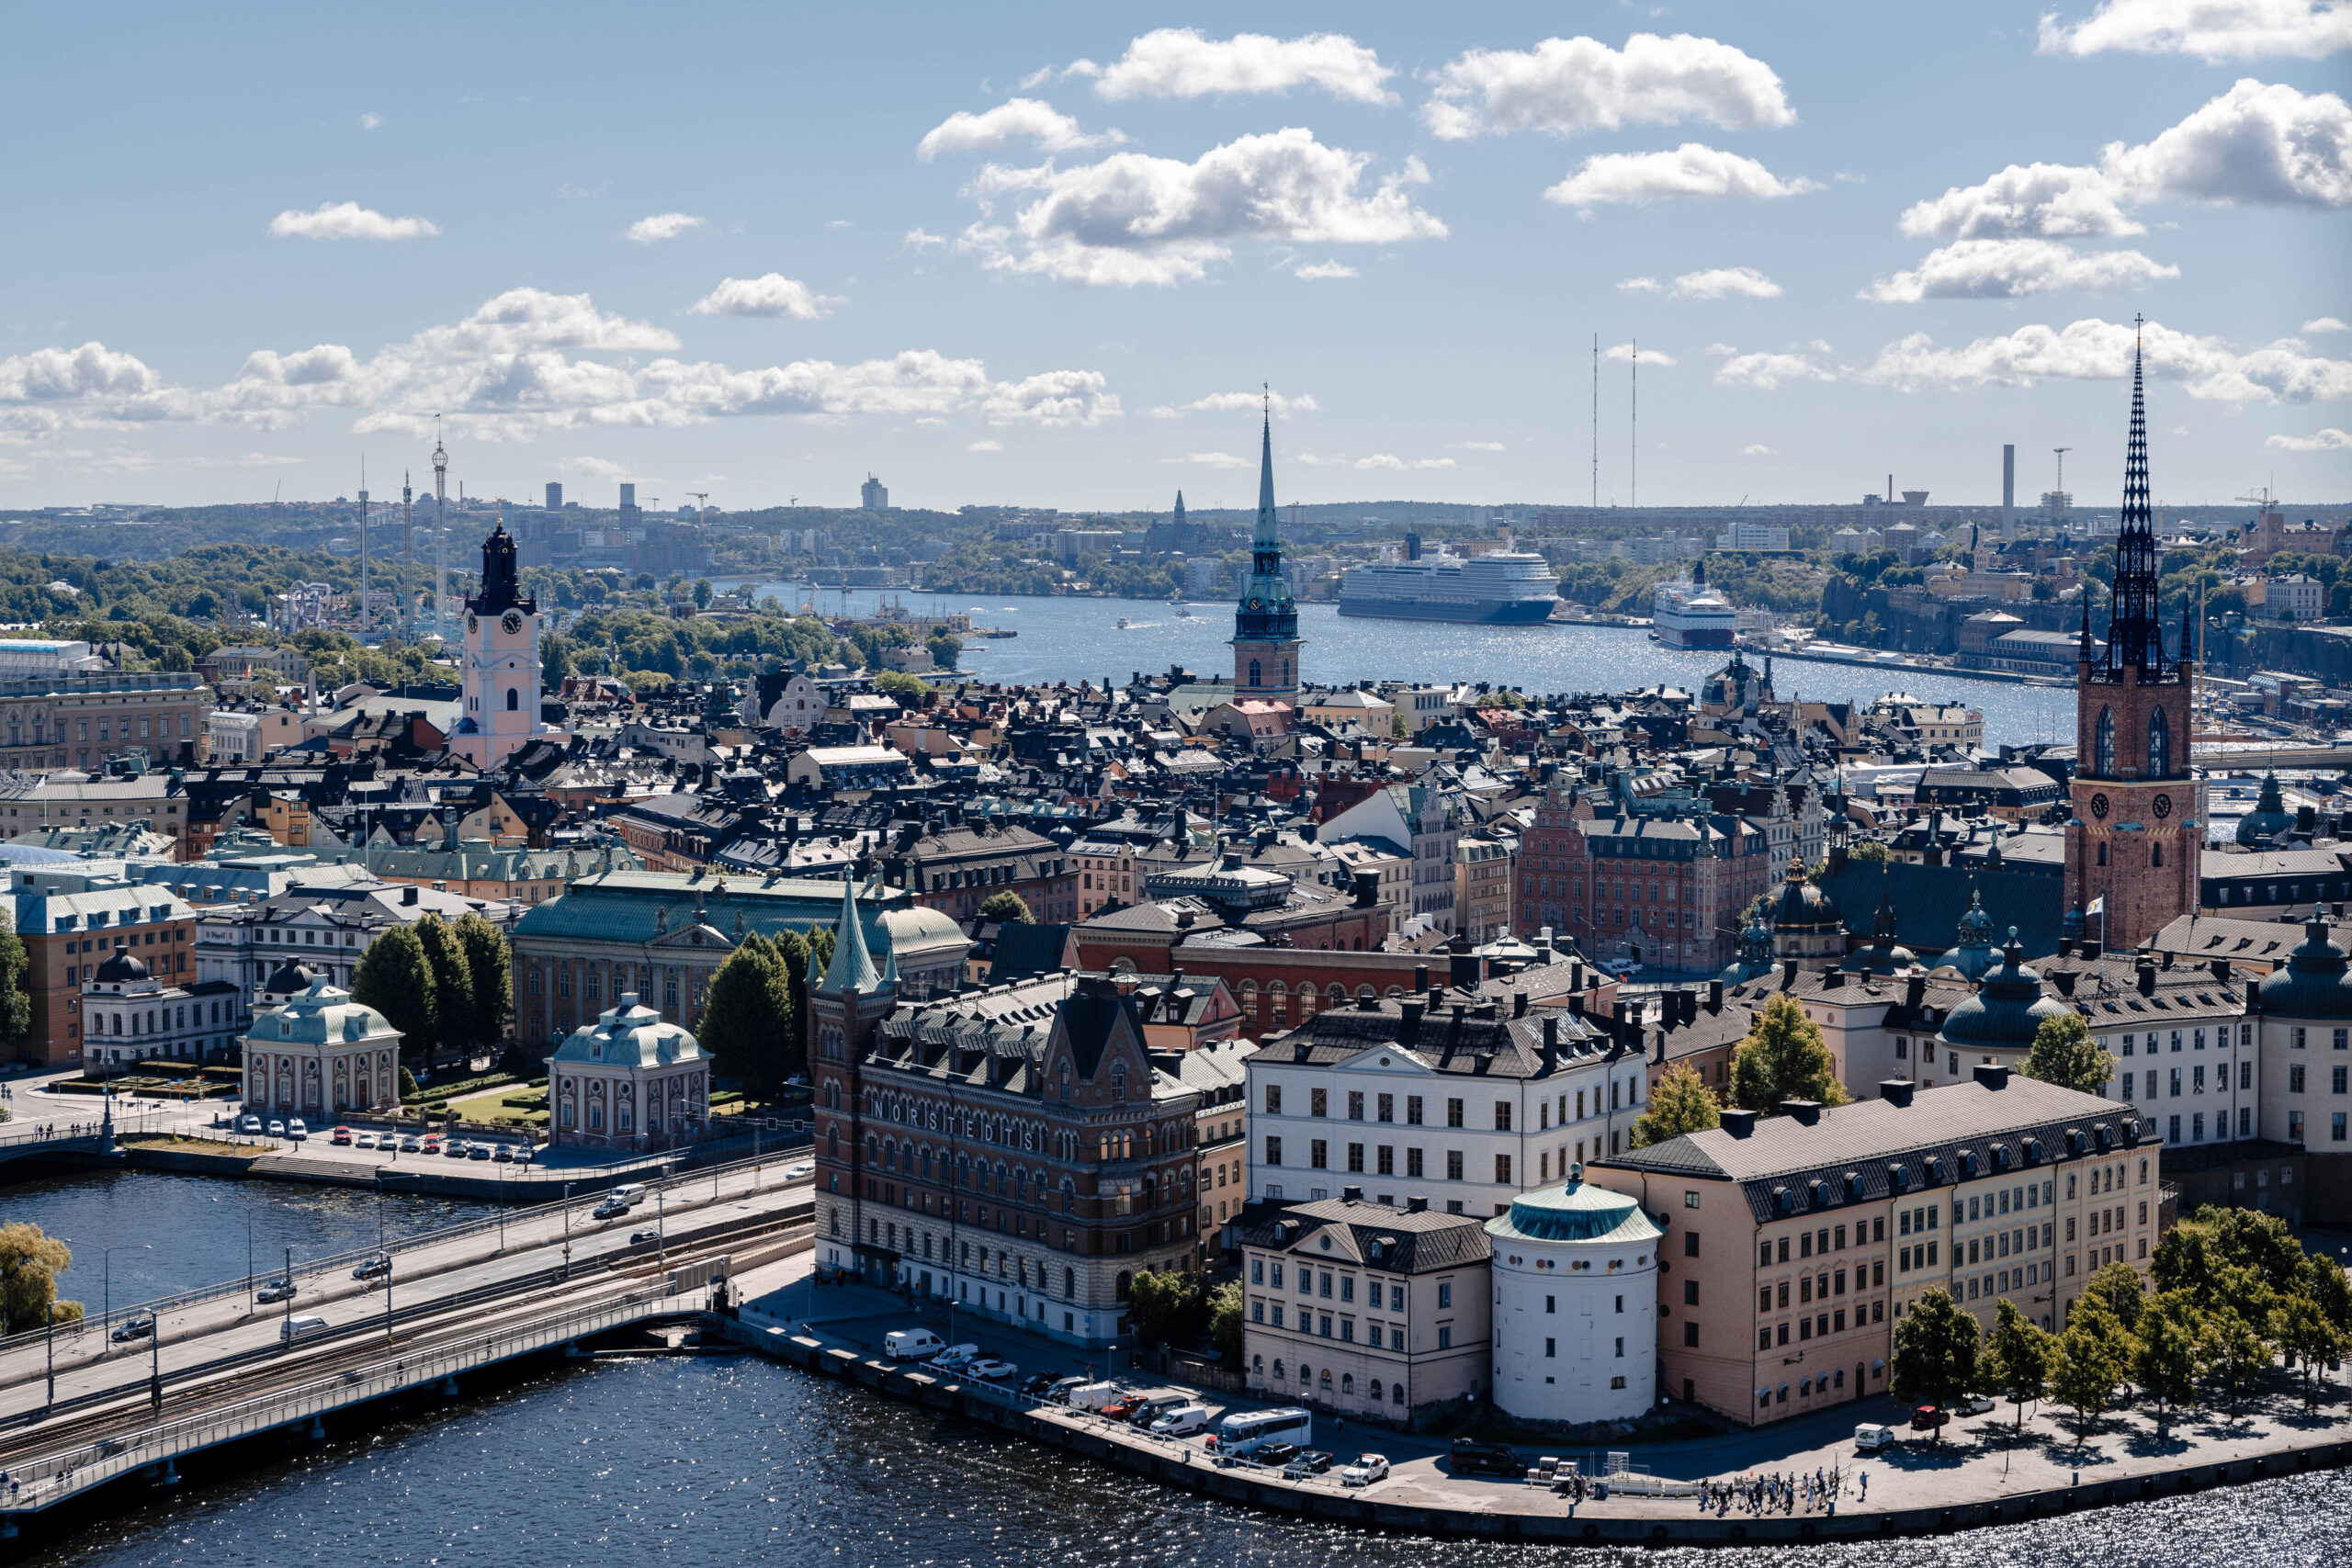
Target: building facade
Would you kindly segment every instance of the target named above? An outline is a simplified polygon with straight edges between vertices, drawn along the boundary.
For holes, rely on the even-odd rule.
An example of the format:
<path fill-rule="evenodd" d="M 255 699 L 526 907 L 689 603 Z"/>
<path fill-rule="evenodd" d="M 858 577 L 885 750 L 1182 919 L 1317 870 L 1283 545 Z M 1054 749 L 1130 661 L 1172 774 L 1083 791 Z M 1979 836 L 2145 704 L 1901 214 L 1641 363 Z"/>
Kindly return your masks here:
<path fill-rule="evenodd" d="M 51 866 L 14 867 L 9 874 L 13 924 L 27 952 L 30 1025 L 22 1054 L 33 1066 L 53 1067 L 86 1065 L 82 989 L 112 953 L 132 953 L 160 983 L 184 987 L 197 975 L 190 954 L 197 912 L 168 886 L 129 880 L 121 863 L 81 862 Z"/>
<path fill-rule="evenodd" d="M 399 1052 L 401 1035 L 379 1014 L 319 976 L 280 1008 L 255 1020 L 243 1043 L 244 1111 L 266 1117 L 300 1117 L 316 1123 L 345 1113 L 392 1110 L 399 1104 Z"/>
<path fill-rule="evenodd" d="M 108 757 L 143 750 L 150 764 L 191 764 L 213 701 L 213 691 L 194 672 L 87 672 L 62 668 L 53 674 L 0 681 L 0 766 L 27 771 L 74 768 L 86 772 L 103 765 Z"/>
<path fill-rule="evenodd" d="M 1491 1384 L 1495 1406 L 1518 1423 L 1568 1427 L 1600 1420 L 1629 1420 L 1644 1415 L 1657 1400 L 1657 1284 L 1664 1232 L 1626 1195 L 1583 1182 L 1581 1168 L 1571 1167 L 1569 1181 L 1517 1197 L 1506 1213 L 1487 1221 L 1494 1277 Z"/>
<path fill-rule="evenodd" d="M 700 1137 L 707 1124 L 710 1062 L 695 1037 L 625 992 L 591 1024 L 575 1031 L 547 1060 L 550 1089 L 549 1142 L 555 1145 L 642 1153 L 689 1145 Z"/>

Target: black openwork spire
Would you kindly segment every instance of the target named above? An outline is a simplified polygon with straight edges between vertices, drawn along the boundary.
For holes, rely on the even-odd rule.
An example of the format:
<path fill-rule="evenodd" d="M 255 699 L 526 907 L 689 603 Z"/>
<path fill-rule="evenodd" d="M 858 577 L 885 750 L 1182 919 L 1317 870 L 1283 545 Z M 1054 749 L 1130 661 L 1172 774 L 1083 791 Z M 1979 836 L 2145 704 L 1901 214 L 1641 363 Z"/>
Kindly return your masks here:
<path fill-rule="evenodd" d="M 2135 332 L 2132 397 L 2122 507 L 2118 541 L 2106 672 L 2111 681 L 2126 667 L 2137 667 L 2143 681 L 2164 676 L 2163 636 L 2158 617 L 2158 561 L 2150 497 L 2142 355 Z"/>
<path fill-rule="evenodd" d="M 478 615 L 488 617 L 515 607 L 526 615 L 536 613 L 535 596 L 522 592 L 517 567 L 515 541 L 503 527 L 503 518 L 482 546 L 482 571 L 480 592 L 468 600 L 469 607 Z"/>

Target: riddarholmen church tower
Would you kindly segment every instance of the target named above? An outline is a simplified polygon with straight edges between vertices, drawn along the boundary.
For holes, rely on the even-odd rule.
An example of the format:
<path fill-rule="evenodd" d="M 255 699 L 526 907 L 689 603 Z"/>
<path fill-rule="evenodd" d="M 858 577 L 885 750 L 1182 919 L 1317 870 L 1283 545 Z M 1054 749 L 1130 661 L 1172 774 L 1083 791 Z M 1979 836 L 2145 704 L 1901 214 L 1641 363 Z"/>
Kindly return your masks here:
<path fill-rule="evenodd" d="M 568 741 L 569 734 L 541 722 L 541 624 L 534 596 L 522 593 L 517 574 L 515 544 L 500 523 L 483 544 L 481 591 L 469 601 L 459 662 L 464 708 L 447 744 L 450 752 L 488 772 L 531 739 Z"/>
<path fill-rule="evenodd" d="M 2132 948 L 2197 905 L 2201 844 L 2199 797 L 2191 769 L 2193 675 L 2190 626 L 2186 615 L 2176 656 L 2167 660 L 2158 615 L 2159 556 L 2152 525 L 2142 364 L 2136 343 L 2130 433 L 2109 636 L 2104 652 L 2094 652 L 2086 591 L 2078 672 L 2077 763 L 2072 784 L 2073 819 L 2067 825 L 2065 931 L 2119 950 Z"/>
<path fill-rule="evenodd" d="M 1278 535 L 1271 457 L 1271 419 L 1269 403 L 1262 432 L 1261 491 L 1252 540 L 1252 567 L 1237 605 L 1234 646 L 1236 700 L 1280 701 L 1295 705 L 1299 690 L 1297 611 L 1283 571 Z"/>

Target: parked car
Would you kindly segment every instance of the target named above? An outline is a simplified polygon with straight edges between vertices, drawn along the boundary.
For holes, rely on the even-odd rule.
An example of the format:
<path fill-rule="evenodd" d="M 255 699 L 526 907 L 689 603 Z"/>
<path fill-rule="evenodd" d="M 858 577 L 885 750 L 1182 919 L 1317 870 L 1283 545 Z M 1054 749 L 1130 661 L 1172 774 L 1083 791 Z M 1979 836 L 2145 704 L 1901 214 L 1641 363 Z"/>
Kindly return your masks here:
<path fill-rule="evenodd" d="M 964 1342 L 944 1348 L 942 1352 L 926 1362 L 932 1369 L 944 1372 L 962 1372 L 981 1358 L 979 1348 L 976 1342 Z"/>
<path fill-rule="evenodd" d="M 903 1359 L 936 1353 L 945 1348 L 945 1343 L 936 1333 L 925 1327 L 895 1331 L 886 1334 L 884 1346 L 885 1353 L 893 1359 Z M 615 1201 L 607 1199 L 606 1204 Z"/>
<path fill-rule="evenodd" d="M 1360 1454 L 1356 1461 L 1340 1471 L 1340 1479 L 1343 1486 L 1364 1486 L 1388 1477 L 1390 1471 L 1389 1461 L 1384 1456 L 1374 1453 Z"/>
<path fill-rule="evenodd" d="M 289 1279 L 268 1280 L 256 1293 L 256 1302 L 263 1303 L 274 1303 L 290 1299 L 297 1294 L 297 1287 Z"/>
<path fill-rule="evenodd" d="M 1975 1416 L 1992 1412 L 1996 1407 L 1996 1402 L 1991 1396 L 1979 1393 L 1973 1393 L 1963 1396 L 1960 1404 L 1960 1414 L 1963 1416 Z"/>
<path fill-rule="evenodd" d="M 1264 1443 L 1246 1456 L 1250 1463 L 1269 1467 L 1284 1467 L 1303 1450 L 1296 1445 L 1285 1443 Z"/>
<path fill-rule="evenodd" d="M 390 1274 L 393 1267 L 391 1258 L 387 1254 L 378 1254 L 363 1261 L 352 1269 L 352 1277 L 356 1280 L 368 1280 Z"/>
<path fill-rule="evenodd" d="M 968 1375 L 977 1380 L 987 1382 L 1000 1382 L 1018 1373 L 1017 1364 L 1001 1359 L 983 1358 L 970 1363 L 967 1370 Z"/>
<path fill-rule="evenodd" d="M 338 1125 L 332 1130 L 330 1140 L 332 1146 L 352 1146 L 354 1143 L 354 1135 L 350 1127 Z"/>
<path fill-rule="evenodd" d="M 1061 1404 L 1068 1404 L 1072 1390 L 1085 1385 L 1089 1380 L 1081 1376 L 1071 1375 L 1058 1376 L 1047 1373 L 1042 1373 L 1029 1381 L 1039 1385 L 1031 1392 L 1045 1402 Z"/>
<path fill-rule="evenodd" d="M 1197 1403 L 1187 1403 L 1165 1412 L 1153 1420 L 1148 1429 L 1154 1436 L 1170 1438 L 1189 1436 L 1203 1430 L 1210 1420 L 1210 1413 L 1206 1407 Z"/>
<path fill-rule="evenodd" d="M 1306 1450 L 1299 1452 L 1285 1464 L 1283 1473 L 1286 1479 L 1302 1479 L 1311 1474 L 1318 1474 L 1327 1472 L 1334 1462 L 1335 1456 L 1328 1451 Z"/>
<path fill-rule="evenodd" d="M 482 1161 L 492 1160 L 492 1150 L 488 1145 L 477 1143 L 469 1145 L 467 1152 L 469 1159 Z"/>
<path fill-rule="evenodd" d="M 514 1163 L 525 1165 L 534 1163 L 535 1157 L 534 1148 L 530 1145 L 526 1145 L 516 1147 L 514 1153 Z"/>
<path fill-rule="evenodd" d="M 238 1131 L 243 1134 L 258 1134 L 264 1132 L 264 1121 L 259 1115 L 247 1114 L 240 1118 L 237 1123 Z"/>
<path fill-rule="evenodd" d="M 462 1158 L 467 1157 L 470 1145 L 463 1139 L 452 1139 L 443 1145 L 442 1153 L 445 1158 Z"/>
<path fill-rule="evenodd" d="M 1145 1400 L 1143 1395 L 1129 1395 L 1121 1398 L 1101 1408 L 1101 1414 L 1108 1419 L 1125 1422 L 1145 1404 Z"/>
<path fill-rule="evenodd" d="M 492 1157 L 498 1163 L 513 1163 L 514 1156 L 514 1150 L 512 1145 L 503 1144 L 497 1145 Z"/>
<path fill-rule="evenodd" d="M 1854 1435 L 1854 1445 L 1857 1452 L 1873 1452 L 1891 1447 L 1896 1441 L 1893 1429 L 1883 1425 L 1865 1424 L 1857 1427 Z"/>
<path fill-rule="evenodd" d="M 121 1343 L 148 1338 L 155 1333 L 155 1321 L 153 1316 L 138 1316 L 125 1320 L 111 1332 L 110 1338 L 113 1342 Z"/>
<path fill-rule="evenodd" d="M 286 1135 L 286 1125 L 282 1120 L 272 1119 L 266 1124 L 266 1134 L 273 1137 L 282 1137 Z"/>
<path fill-rule="evenodd" d="M 361 1149 L 373 1149 L 379 1146 L 376 1134 L 369 1133 L 360 1133 L 356 1139 L 353 1146 Z M 386 1141 L 388 1147 L 390 1141 L 389 1136 Z"/>
<path fill-rule="evenodd" d="M 1915 1408 L 1910 1418 L 1910 1426 L 1913 1430 L 1932 1431 L 1949 1423 L 1951 1415 L 1949 1411 L 1931 1404 L 1923 1404 Z"/>
<path fill-rule="evenodd" d="M 290 1141 L 299 1142 L 306 1141 L 310 1134 L 306 1122 L 300 1118 L 288 1119 L 286 1124 L 286 1134 Z"/>
<path fill-rule="evenodd" d="M 1455 1473 L 1487 1473 L 1521 1477 L 1527 1468 L 1521 1457 L 1509 1447 L 1466 1438 L 1456 1438 L 1452 1443 L 1449 1457 L 1451 1470 Z"/>
<path fill-rule="evenodd" d="M 1091 1382 L 1078 1379 L 1064 1379 L 1051 1396 L 1055 1403 L 1067 1404 L 1071 1410 L 1102 1412 L 1120 1398 L 1116 1385 L 1106 1381 Z"/>
<path fill-rule="evenodd" d="M 422 1146 L 420 1139 L 415 1134 L 403 1134 L 399 1138 L 396 1152 L 402 1153 L 418 1153 Z"/>

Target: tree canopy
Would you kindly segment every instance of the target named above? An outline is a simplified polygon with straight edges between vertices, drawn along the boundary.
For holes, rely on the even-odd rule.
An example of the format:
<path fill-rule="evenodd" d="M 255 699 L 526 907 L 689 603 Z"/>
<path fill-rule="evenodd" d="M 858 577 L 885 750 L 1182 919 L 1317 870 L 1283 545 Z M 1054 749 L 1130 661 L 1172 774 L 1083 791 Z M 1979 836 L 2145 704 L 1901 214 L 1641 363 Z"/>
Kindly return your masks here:
<path fill-rule="evenodd" d="M 2092 1094 L 2100 1094 L 2118 1070 L 2115 1058 L 2090 1035 L 2084 1019 L 2075 1012 L 2042 1020 L 2019 1073 L 2024 1077 Z"/>
<path fill-rule="evenodd" d="M 0 1335 L 14 1335 L 41 1327 L 50 1322 L 52 1305 L 56 1322 L 74 1322 L 84 1315 L 80 1303 L 60 1299 L 56 1295 L 56 1281 L 71 1262 L 71 1250 L 63 1241 L 47 1235 L 40 1225 L 27 1222 L 0 1223 Z"/>
<path fill-rule="evenodd" d="M 1835 1063 L 1817 1025 L 1787 995 L 1774 994 L 1732 1055 L 1732 1098 L 1737 1104 L 1767 1117 L 1779 1115 L 1784 1100 L 1809 1100 L 1826 1106 L 1845 1105 L 1851 1099 L 1838 1077 Z"/>
<path fill-rule="evenodd" d="M 355 970 L 352 988 L 354 998 L 381 1013 L 402 1036 L 402 1051 L 428 1061 L 436 1032 L 436 987 L 435 971 L 415 927 L 403 924 L 383 931 L 364 952 Z"/>
<path fill-rule="evenodd" d="M 1956 1304 L 1949 1292 L 1939 1287 L 1925 1293 L 1895 1325 L 1889 1389 L 1899 1400 L 1947 1408 L 1962 1393 L 1968 1391 L 1975 1377 L 1980 1335 L 1975 1318 Z M 1941 1427 L 1935 1430 L 1935 1440 L 1940 1442 Z"/>
<path fill-rule="evenodd" d="M 1647 1109 L 1631 1129 L 1632 1147 L 1640 1148 L 1685 1134 L 1720 1126 L 1719 1103 L 1698 1072 L 1687 1062 L 1671 1066 L 1654 1088 Z"/>

